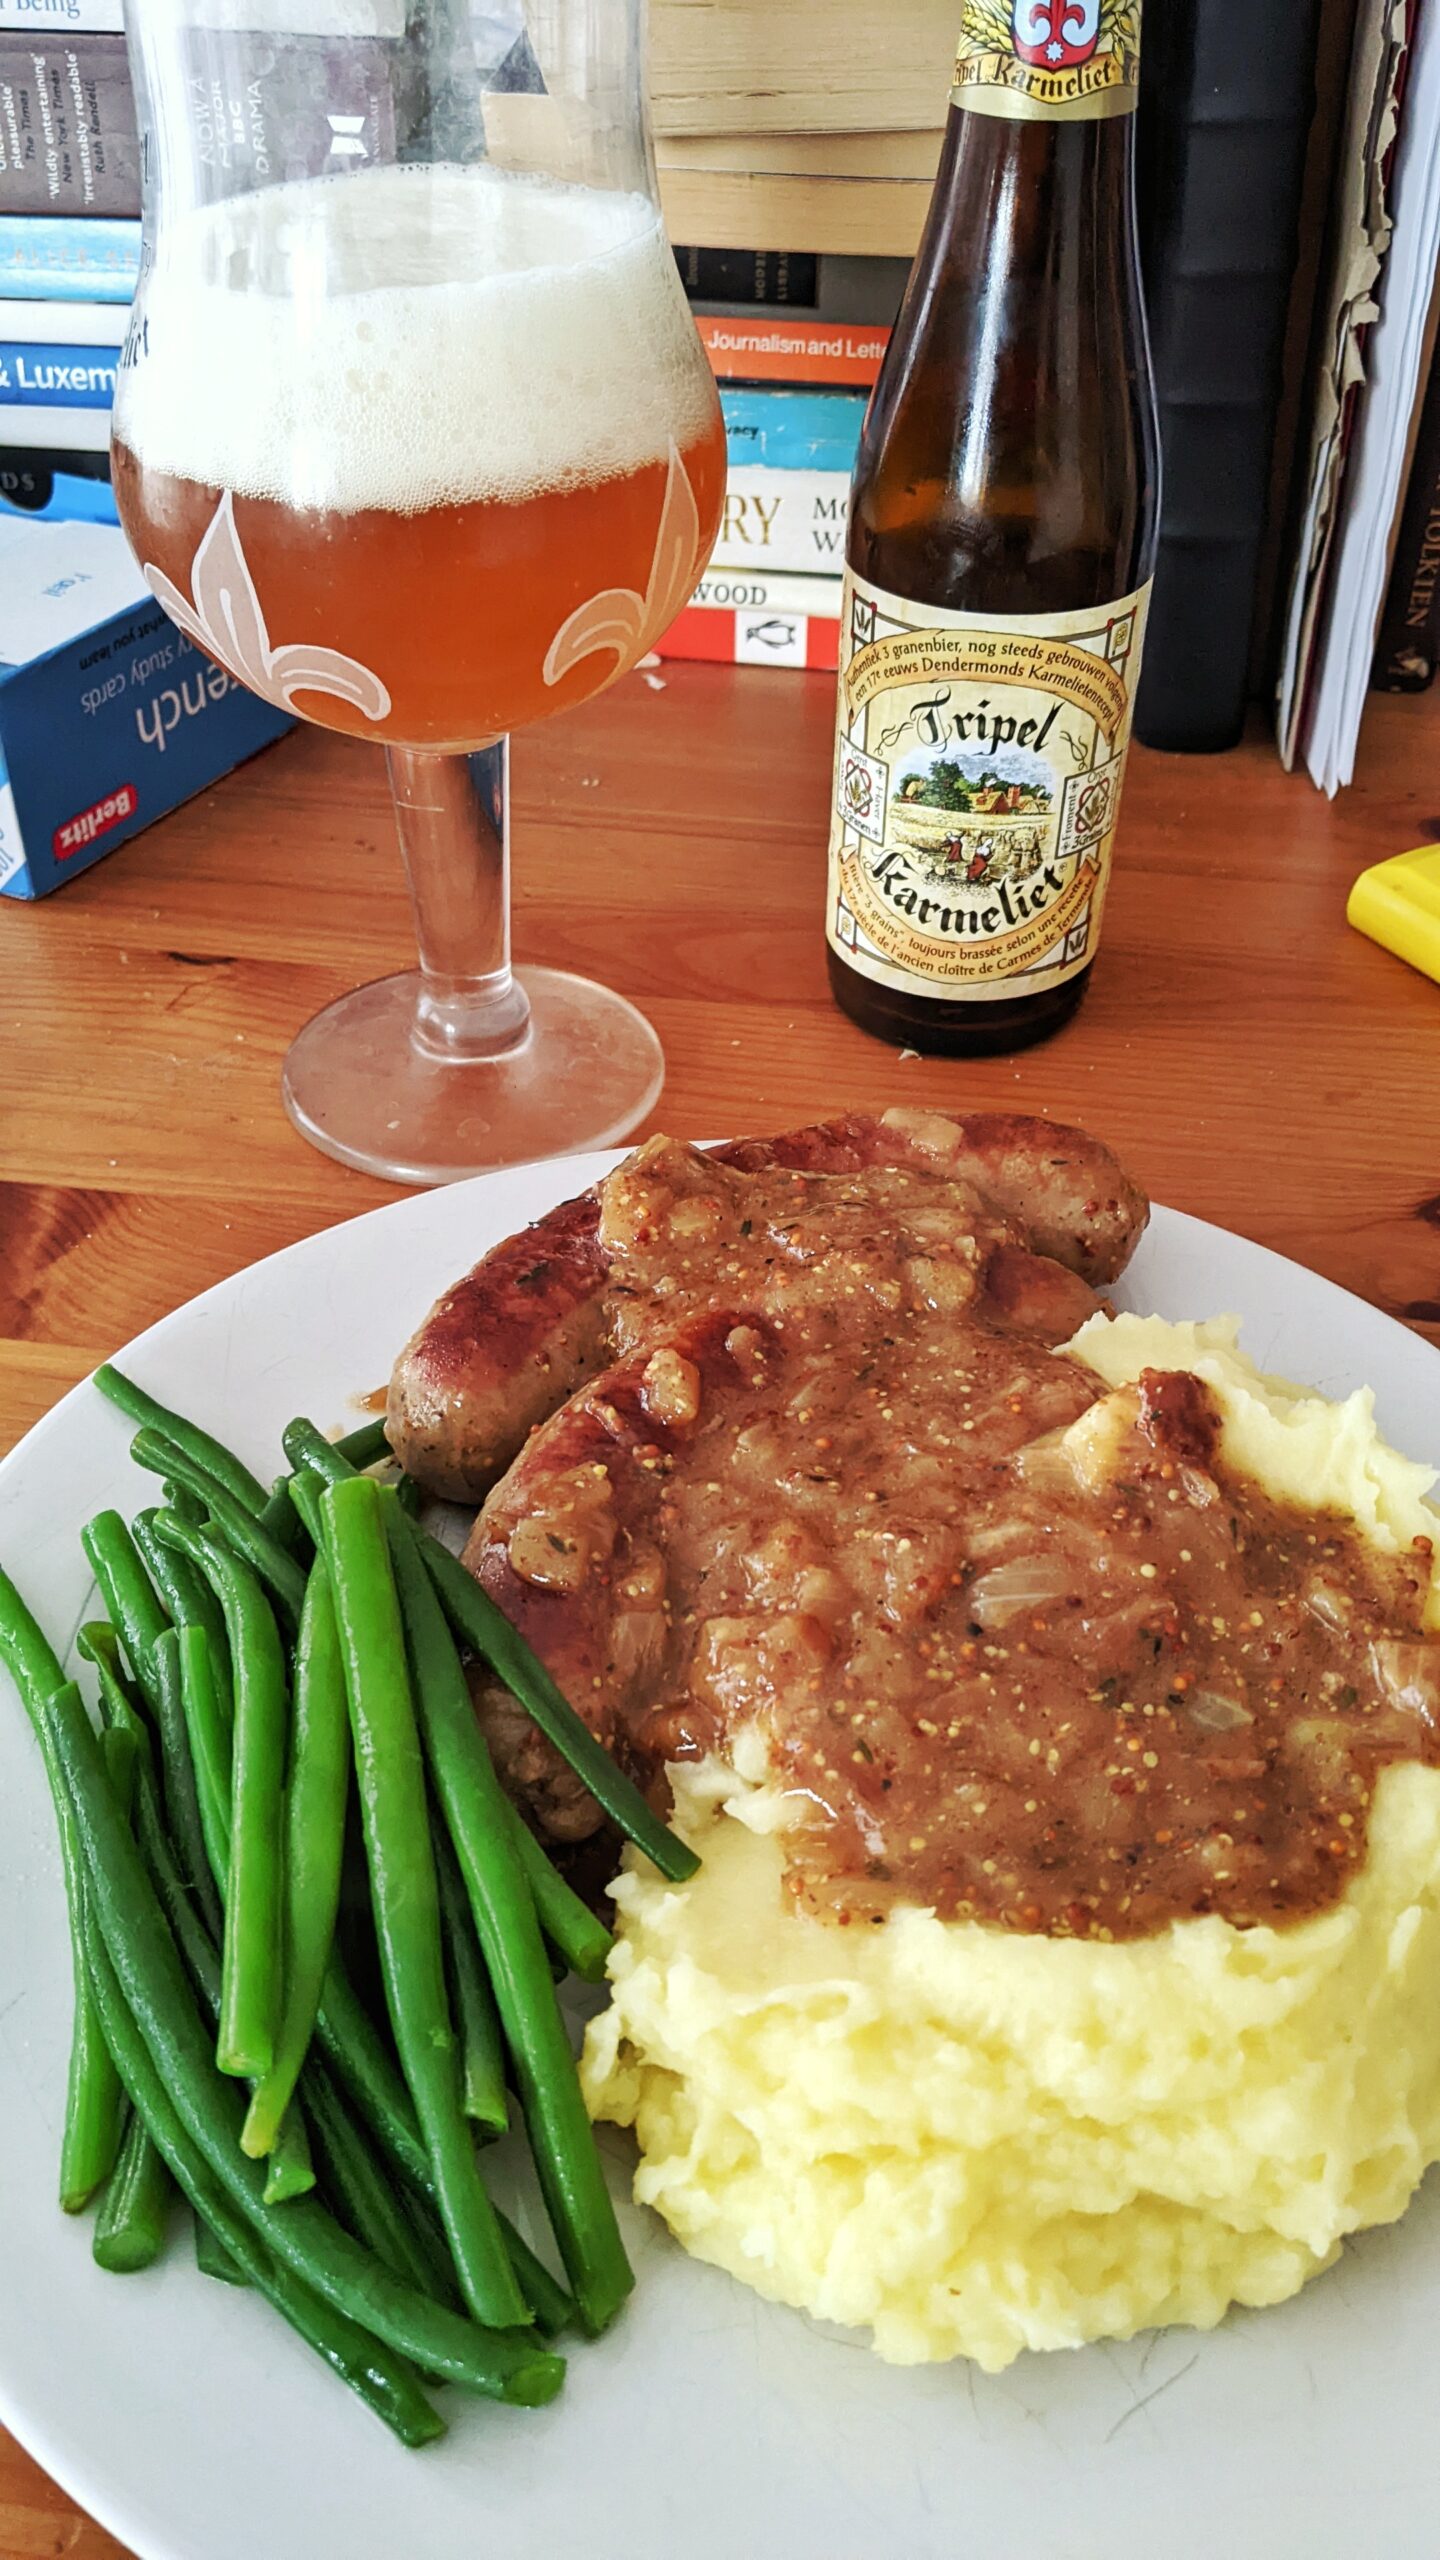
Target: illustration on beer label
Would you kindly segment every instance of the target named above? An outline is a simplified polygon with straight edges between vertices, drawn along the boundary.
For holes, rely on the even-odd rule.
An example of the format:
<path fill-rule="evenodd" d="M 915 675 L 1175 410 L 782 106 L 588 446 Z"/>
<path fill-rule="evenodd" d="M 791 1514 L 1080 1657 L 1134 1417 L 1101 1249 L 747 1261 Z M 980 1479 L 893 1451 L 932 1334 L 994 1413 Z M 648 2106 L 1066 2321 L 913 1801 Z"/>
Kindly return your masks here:
<path fill-rule="evenodd" d="M 191 599 L 187 599 L 164 571 L 142 562 L 144 580 L 171 618 L 245 687 L 280 707 L 296 712 L 296 693 L 323 693 L 350 704 L 369 721 L 383 720 L 392 708 L 388 688 L 371 670 L 338 651 L 305 643 L 272 646 L 258 594 L 234 520 L 232 493 L 226 491 L 194 555 L 191 568 Z"/>
<path fill-rule="evenodd" d="M 699 514 L 678 447 L 670 442 L 667 476 L 654 553 L 644 595 L 633 589 L 615 588 L 603 591 L 573 610 L 552 639 L 541 670 L 547 687 L 557 684 L 586 656 L 598 650 L 611 650 L 622 663 L 638 657 L 649 641 L 664 632 L 689 600 L 702 559 Z"/>
<path fill-rule="evenodd" d="M 952 613 L 893 597 L 849 573 L 842 608 L 842 656 L 827 930 L 835 949 L 864 975 L 905 992 L 1013 998 L 1059 985 L 1089 964 L 1098 940 L 1124 771 L 1149 588 L 1090 611 L 1012 620 Z"/>
<path fill-rule="evenodd" d="M 964 0 L 951 101 L 966 109 L 1018 119 L 1082 120 L 1131 112 L 1137 97 L 1140 33 L 1140 0 Z"/>

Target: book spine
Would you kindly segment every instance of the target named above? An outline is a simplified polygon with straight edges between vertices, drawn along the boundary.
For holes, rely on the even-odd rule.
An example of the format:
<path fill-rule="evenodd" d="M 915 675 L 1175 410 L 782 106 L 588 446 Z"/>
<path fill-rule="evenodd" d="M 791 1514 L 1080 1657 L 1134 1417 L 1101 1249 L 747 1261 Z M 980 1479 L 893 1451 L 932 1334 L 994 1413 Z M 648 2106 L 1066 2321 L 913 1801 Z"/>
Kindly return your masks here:
<path fill-rule="evenodd" d="M 123 34 L 123 0 L 0 0 L 0 32 L 36 35 L 99 33 Z"/>
<path fill-rule="evenodd" d="M 0 341 L 19 342 L 34 350 L 40 347 L 75 346 L 118 348 L 123 344 L 128 331 L 129 311 L 124 305 L 102 301 L 75 301 L 56 306 L 30 298 L 0 299 Z"/>
<path fill-rule="evenodd" d="M 868 390 L 874 385 L 889 335 L 888 328 L 871 325 L 781 319 L 761 313 L 746 319 L 699 313 L 695 322 L 715 376 L 721 382 L 761 383 L 772 382 L 814 387 Z"/>
<path fill-rule="evenodd" d="M 138 282 L 141 231 L 139 221 L 130 219 L 0 215 L 0 297 L 51 302 L 77 300 L 128 304 Z"/>
<path fill-rule="evenodd" d="M 728 474 L 721 529 L 710 565 L 712 571 L 838 573 L 843 564 L 850 484 L 849 473 L 791 470 L 732 464 Z"/>
<path fill-rule="evenodd" d="M 817 472 L 849 477 L 853 470 L 866 403 L 863 392 L 722 386 L 720 394 L 730 468 L 764 467 L 772 470 Z"/>
<path fill-rule="evenodd" d="M 844 580 L 837 575 L 748 573 L 706 570 L 689 601 L 691 605 L 753 611 L 797 613 L 839 620 Z"/>
<path fill-rule="evenodd" d="M 138 216 L 140 209 L 140 149 L 123 37 L 112 33 L 0 34 L 0 214 Z"/>
<path fill-rule="evenodd" d="M 56 452 L 72 451 L 100 457 L 108 451 L 110 430 L 109 401 L 101 408 L 48 405 L 31 406 L 0 400 L 0 449 L 47 449 Z"/>
<path fill-rule="evenodd" d="M 685 609 L 656 644 L 658 656 L 668 660 L 768 666 L 835 672 L 838 668 L 840 627 L 838 611 L 833 617 L 784 611 L 739 609 L 693 604 Z"/>
<path fill-rule="evenodd" d="M 1264 537 L 1287 313 L 1295 266 L 1306 138 L 1314 115 L 1315 32 L 1319 0 L 1247 0 L 1244 43 L 1237 43 L 1235 0 L 1172 0 L 1147 16 L 1137 123 L 1138 191 L 1143 263 L 1161 430 L 1163 496 L 1157 564 L 1133 732 L 1145 745 L 1203 752 L 1233 745 L 1243 726 L 1261 550 Z"/>
<path fill-rule="evenodd" d="M 1419 692 L 1431 685 L 1440 661 L 1440 357 L 1437 353 L 1424 399 L 1372 672 L 1372 687 L 1395 692 Z"/>
<path fill-rule="evenodd" d="M 677 246 L 674 252 L 687 295 L 693 301 L 725 302 L 749 305 L 785 305 L 814 306 L 818 287 L 819 263 L 816 254 Z"/>
<path fill-rule="evenodd" d="M 109 410 L 113 402 L 119 354 L 112 348 L 90 344 L 56 345 L 0 340 L 0 402 L 26 408 Z"/>
<path fill-rule="evenodd" d="M 0 518 L 13 513 L 40 521 L 89 522 L 118 525 L 118 511 L 109 479 L 65 469 L 63 459 L 47 454 L 28 455 L 0 450 Z"/>

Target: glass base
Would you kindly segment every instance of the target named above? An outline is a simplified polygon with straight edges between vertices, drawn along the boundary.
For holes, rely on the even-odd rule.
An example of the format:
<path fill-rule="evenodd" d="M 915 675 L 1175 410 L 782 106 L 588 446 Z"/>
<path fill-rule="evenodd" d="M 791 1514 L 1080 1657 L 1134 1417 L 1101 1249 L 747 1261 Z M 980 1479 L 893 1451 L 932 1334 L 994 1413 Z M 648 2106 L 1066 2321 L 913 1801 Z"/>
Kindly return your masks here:
<path fill-rule="evenodd" d="M 410 1186 L 441 1184 L 507 1165 L 615 1144 L 652 1108 L 663 1086 L 664 1066 L 660 1041 L 645 1017 L 624 998 L 577 975 L 546 969 L 520 969 L 515 974 L 529 1001 L 531 1017 L 520 1039 L 494 1057 L 447 1059 L 414 1038 L 422 982 L 417 971 L 366 984 L 329 1006 L 301 1031 L 288 1052 L 283 1071 L 283 1097 L 291 1120 L 309 1142 L 348 1165 Z"/>

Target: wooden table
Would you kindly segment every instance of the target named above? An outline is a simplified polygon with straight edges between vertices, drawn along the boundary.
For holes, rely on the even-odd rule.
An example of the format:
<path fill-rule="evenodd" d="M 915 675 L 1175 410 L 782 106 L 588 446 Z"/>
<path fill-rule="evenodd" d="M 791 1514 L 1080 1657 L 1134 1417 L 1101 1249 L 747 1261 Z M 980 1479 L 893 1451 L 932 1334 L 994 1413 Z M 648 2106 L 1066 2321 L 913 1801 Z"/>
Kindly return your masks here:
<path fill-rule="evenodd" d="M 1112 1142 L 1155 1196 L 1297 1257 L 1440 1341 L 1440 990 L 1346 928 L 1343 901 L 1358 868 L 1440 836 L 1440 700 L 1373 699 L 1357 784 L 1333 806 L 1281 770 L 1267 738 L 1218 760 L 1134 755 L 1104 950 L 1086 1006 L 1055 1042 L 1017 1058 L 973 1064 L 902 1060 L 849 1025 L 827 998 L 820 931 L 833 689 L 826 677 L 670 665 L 522 742 L 515 760 L 519 955 L 595 973 L 641 1003 L 663 1035 L 669 1079 L 654 1125 L 684 1136 L 780 1127 L 821 1113 L 904 1101 L 1028 1108 L 1082 1121 Z M 337 992 L 409 961 L 408 924 L 379 754 L 308 730 L 293 736 L 43 905 L 0 909 L 0 1009 L 5 1061 L 0 1127 L 0 1450 L 99 1360 L 163 1313 L 257 1257 L 395 1195 L 313 1152 L 290 1129 L 279 1102 L 279 1062 L 293 1030 Z M 0 2435 L 0 2560 L 99 2559 L 120 2549 Z"/>

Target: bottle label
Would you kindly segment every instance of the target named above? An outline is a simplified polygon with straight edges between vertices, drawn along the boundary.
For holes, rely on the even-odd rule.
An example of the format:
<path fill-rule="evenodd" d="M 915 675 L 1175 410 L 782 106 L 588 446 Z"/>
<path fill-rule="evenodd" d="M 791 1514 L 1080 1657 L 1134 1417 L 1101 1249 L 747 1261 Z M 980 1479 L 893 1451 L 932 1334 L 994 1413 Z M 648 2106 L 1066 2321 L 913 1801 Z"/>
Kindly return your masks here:
<path fill-rule="evenodd" d="M 1058 986 L 1089 965 L 1097 947 L 1139 670 L 1149 585 L 1108 605 L 1057 615 L 999 617 L 953 612 L 895 597 L 847 571 L 842 606 L 837 750 L 830 844 L 827 935 L 834 949 L 863 976 L 906 993 L 974 1000 L 1022 997 Z"/>
<path fill-rule="evenodd" d="M 950 103 L 967 110 L 1017 120 L 1081 121 L 1128 114 L 1137 106 L 1141 0 L 965 0 Z"/>

